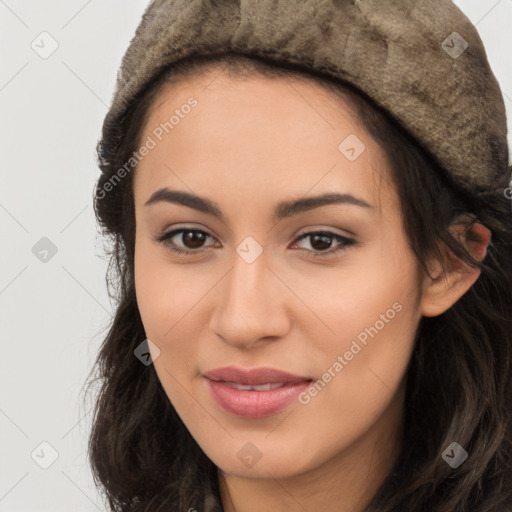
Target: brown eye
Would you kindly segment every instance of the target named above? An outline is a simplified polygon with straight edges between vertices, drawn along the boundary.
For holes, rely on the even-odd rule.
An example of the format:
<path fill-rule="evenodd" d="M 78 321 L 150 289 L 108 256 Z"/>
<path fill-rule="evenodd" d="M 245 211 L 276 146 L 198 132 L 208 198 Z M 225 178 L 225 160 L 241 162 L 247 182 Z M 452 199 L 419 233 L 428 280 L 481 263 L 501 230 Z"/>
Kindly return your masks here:
<path fill-rule="evenodd" d="M 319 231 L 317 232 L 311 232 L 301 235 L 298 240 L 299 241 L 306 239 L 310 239 L 310 245 L 313 250 L 306 249 L 307 253 L 315 257 L 318 256 L 327 256 L 342 250 L 347 250 L 349 246 L 353 245 L 357 242 L 349 238 L 327 231 Z M 332 243 L 337 240 L 338 242 L 334 249 L 331 249 Z"/>
<path fill-rule="evenodd" d="M 333 237 L 322 233 L 310 235 L 311 246 L 316 250 L 322 251 L 330 248 L 333 241 Z"/>
<path fill-rule="evenodd" d="M 174 230 L 157 237 L 156 241 L 160 242 L 175 252 L 187 254 L 198 253 L 204 251 L 203 246 L 206 239 L 211 236 L 203 231 L 193 229 L 184 228 L 180 229 Z M 171 240 L 175 237 L 176 241 Z"/>
<path fill-rule="evenodd" d="M 204 233 L 198 231 L 194 231 L 188 230 L 190 231 L 182 231 L 182 241 L 187 248 L 199 248 L 204 242 L 205 238 Z"/>

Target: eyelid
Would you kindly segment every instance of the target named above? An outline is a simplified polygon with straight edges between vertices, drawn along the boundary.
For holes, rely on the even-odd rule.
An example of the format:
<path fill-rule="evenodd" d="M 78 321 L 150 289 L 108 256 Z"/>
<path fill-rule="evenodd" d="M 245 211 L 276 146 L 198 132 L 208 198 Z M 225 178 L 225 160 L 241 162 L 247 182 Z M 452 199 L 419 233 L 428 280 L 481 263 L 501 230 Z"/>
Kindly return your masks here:
<path fill-rule="evenodd" d="M 300 237 L 304 234 L 309 234 L 321 232 L 326 232 L 337 235 L 341 237 L 354 239 L 354 242 L 357 238 L 357 234 L 347 230 L 342 230 L 339 228 L 335 228 L 331 226 L 325 226 L 311 225 L 300 229 L 300 230 L 293 235 L 294 238 Z"/>
<path fill-rule="evenodd" d="M 307 249 L 302 249 L 309 256 L 316 258 L 320 258 L 338 255 L 343 252 L 347 251 L 350 247 L 358 245 L 358 242 L 352 237 L 345 236 L 328 229 L 312 229 L 301 234 L 294 238 L 294 242 L 292 243 L 292 247 L 297 245 L 303 240 L 316 235 L 325 235 L 330 238 L 339 241 L 333 247 L 322 251 L 318 251 Z"/>
<path fill-rule="evenodd" d="M 209 229 L 201 225 L 193 225 L 193 226 L 185 224 L 174 224 L 171 226 L 163 229 L 156 234 L 155 238 L 157 239 L 161 237 L 169 235 L 172 233 L 176 234 L 176 232 L 183 231 L 196 231 L 201 232 L 213 238 L 217 239 L 218 237 L 212 234 Z"/>

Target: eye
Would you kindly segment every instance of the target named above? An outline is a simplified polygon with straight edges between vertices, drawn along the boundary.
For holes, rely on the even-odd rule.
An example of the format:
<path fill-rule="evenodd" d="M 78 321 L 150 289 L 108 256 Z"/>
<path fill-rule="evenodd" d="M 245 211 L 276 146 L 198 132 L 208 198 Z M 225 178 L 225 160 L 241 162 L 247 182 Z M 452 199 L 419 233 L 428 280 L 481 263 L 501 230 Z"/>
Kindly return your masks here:
<path fill-rule="evenodd" d="M 313 232 L 309 232 L 302 235 L 297 239 L 300 241 L 309 238 L 310 240 L 310 244 L 314 250 L 306 250 L 309 255 L 315 257 L 323 257 L 331 255 L 340 251 L 346 250 L 351 246 L 356 244 L 355 240 L 349 238 L 329 231 L 315 231 Z M 330 248 L 334 240 L 338 240 L 338 245 L 333 248 Z"/>
<path fill-rule="evenodd" d="M 157 236 L 153 239 L 177 253 L 185 255 L 190 255 L 200 253 L 206 250 L 203 245 L 207 238 L 214 238 L 204 231 L 190 228 L 180 228 Z M 301 235 L 293 245 L 295 246 L 299 242 L 308 238 L 310 239 L 310 244 L 313 248 L 313 250 L 306 249 L 307 255 L 315 257 L 323 257 L 328 256 L 343 250 L 347 250 L 349 246 L 355 245 L 356 242 L 352 239 L 329 231 L 312 231 Z M 331 248 L 333 241 L 339 241 L 335 248 Z M 181 246 L 176 242 L 181 241 Z M 176 238 L 175 242 L 172 238 Z"/>
<path fill-rule="evenodd" d="M 154 240 L 161 243 L 165 246 L 178 253 L 188 255 L 196 253 L 204 252 L 205 249 L 201 248 L 202 245 L 207 237 L 213 238 L 204 231 L 188 228 L 184 228 L 178 229 L 163 234 L 156 237 Z M 179 241 L 181 238 L 181 243 L 185 246 L 184 248 L 177 245 L 175 241 L 171 240 L 176 237 Z M 178 233 L 182 236 L 177 237 Z"/>

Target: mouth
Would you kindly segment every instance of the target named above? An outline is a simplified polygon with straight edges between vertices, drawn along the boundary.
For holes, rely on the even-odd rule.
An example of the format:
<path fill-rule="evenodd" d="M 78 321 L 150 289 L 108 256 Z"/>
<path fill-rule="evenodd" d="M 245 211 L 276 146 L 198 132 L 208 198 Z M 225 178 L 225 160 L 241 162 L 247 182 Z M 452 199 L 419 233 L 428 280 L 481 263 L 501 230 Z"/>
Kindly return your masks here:
<path fill-rule="evenodd" d="M 290 384 L 285 383 L 269 383 L 257 385 L 250 385 L 240 384 L 233 382 L 217 381 L 227 386 L 243 391 L 243 390 L 262 391 L 266 391 L 276 389 Z"/>
<path fill-rule="evenodd" d="M 232 366 L 228 367 L 219 368 L 209 371 L 203 375 L 213 381 L 230 383 L 239 385 L 254 386 L 273 384 L 288 385 L 313 380 L 308 376 L 302 376 L 296 375 L 280 370 L 267 367 L 263 367 L 251 369 L 244 369 Z"/>
<path fill-rule="evenodd" d="M 224 411 L 236 416 L 246 418 L 261 418 L 273 415 L 282 410 L 296 400 L 297 396 L 305 390 L 314 379 L 308 377 L 295 375 L 282 371 L 270 368 L 260 368 L 248 370 L 232 367 L 226 367 L 210 371 L 204 374 L 212 398 Z"/>

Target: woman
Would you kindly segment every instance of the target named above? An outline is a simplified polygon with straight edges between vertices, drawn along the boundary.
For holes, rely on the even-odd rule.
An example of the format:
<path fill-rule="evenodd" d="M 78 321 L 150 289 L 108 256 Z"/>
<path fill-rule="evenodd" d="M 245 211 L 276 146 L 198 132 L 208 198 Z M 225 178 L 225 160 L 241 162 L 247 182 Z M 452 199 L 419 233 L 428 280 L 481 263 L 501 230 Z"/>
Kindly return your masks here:
<path fill-rule="evenodd" d="M 512 228 L 506 190 L 510 174 L 503 100 L 475 28 L 451 2 L 229 2 L 156 0 L 149 6 L 125 56 L 98 150 L 101 174 L 94 193 L 98 223 L 110 238 L 118 307 L 94 367 L 102 382 L 89 447 L 93 473 L 114 511 L 195 510 L 333 510 L 346 512 L 437 511 L 508 511 L 512 502 L 511 350 L 512 338 Z"/>

